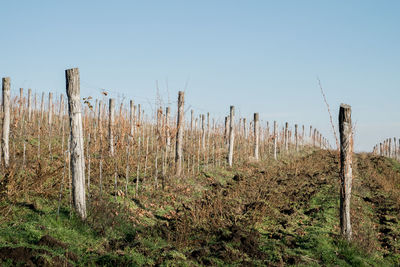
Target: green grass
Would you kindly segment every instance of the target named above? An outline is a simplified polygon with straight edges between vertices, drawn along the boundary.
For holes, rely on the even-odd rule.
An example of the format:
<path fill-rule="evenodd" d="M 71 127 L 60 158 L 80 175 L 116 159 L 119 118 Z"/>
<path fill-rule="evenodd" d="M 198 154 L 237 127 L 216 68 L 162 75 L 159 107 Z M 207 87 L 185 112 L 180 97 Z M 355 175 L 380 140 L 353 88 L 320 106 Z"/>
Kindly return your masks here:
<path fill-rule="evenodd" d="M 354 220 L 355 242 L 349 243 L 339 236 L 339 186 L 335 171 L 327 172 L 327 168 L 336 168 L 334 161 L 329 167 L 301 162 L 297 165 L 288 160 L 284 162 L 270 162 L 238 166 L 233 169 L 219 169 L 206 171 L 196 179 L 189 178 L 178 181 L 165 191 L 143 191 L 136 201 L 128 201 L 121 196 L 116 197 L 106 193 L 96 207 L 90 206 L 88 220 L 84 223 L 76 217 L 65 198 L 57 218 L 57 198 L 48 198 L 32 194 L 23 199 L 3 200 L 0 204 L 3 215 L 0 221 L 0 249 L 24 247 L 35 251 L 48 262 L 56 261 L 57 257 L 74 265 L 81 266 L 192 266 L 214 265 L 219 266 L 266 265 L 319 266 L 397 266 L 400 261 L 400 256 L 387 249 L 371 250 L 362 242 L 369 241 L 372 248 L 381 248 L 374 225 L 379 224 L 378 208 L 371 203 L 363 200 L 367 197 L 371 198 L 378 193 L 387 200 L 391 196 L 384 191 L 362 186 L 363 177 L 354 188 L 352 202 Z M 202 210 L 202 205 L 213 205 L 219 200 L 222 204 L 215 209 L 229 208 L 228 213 L 212 212 L 194 225 L 190 215 Z M 397 213 L 384 215 L 392 234 L 399 236 L 400 227 Z M 64 243 L 66 247 L 38 245 L 39 240 L 46 234 Z M 258 207 L 250 213 L 238 208 L 255 203 L 264 208 L 261 219 L 250 220 L 251 215 L 259 215 Z M 225 226 L 213 229 L 211 222 L 214 216 L 223 216 L 215 222 Z M 1 266 L 14 266 L 13 262 L 9 260 L 0 261 Z M 257 191 L 263 189 L 263 199 L 246 189 Z M 131 199 L 135 192 L 133 184 L 128 191 Z M 398 169 L 400 164 L 392 162 L 389 166 Z M 68 258 L 67 253 L 76 254 L 76 259 Z M 236 174 L 240 179 L 232 179 Z M 291 202 L 288 197 L 295 197 Z M 315 178 L 301 179 L 309 176 Z M 303 197 L 307 193 L 311 196 Z"/>

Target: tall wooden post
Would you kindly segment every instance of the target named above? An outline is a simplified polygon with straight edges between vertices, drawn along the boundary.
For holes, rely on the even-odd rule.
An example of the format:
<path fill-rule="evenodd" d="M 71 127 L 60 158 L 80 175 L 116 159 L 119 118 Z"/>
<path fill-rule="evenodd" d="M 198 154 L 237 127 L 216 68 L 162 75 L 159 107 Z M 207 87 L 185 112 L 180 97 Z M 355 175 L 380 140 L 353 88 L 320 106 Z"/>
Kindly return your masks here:
<path fill-rule="evenodd" d="M 19 117 L 22 117 L 22 115 L 24 112 L 24 107 L 25 109 L 24 105 L 23 92 L 23 88 L 20 88 L 19 104 Z"/>
<path fill-rule="evenodd" d="M 184 93 L 183 91 L 179 91 L 178 96 L 178 114 L 177 123 L 176 144 L 176 155 L 175 159 L 176 167 L 176 175 L 181 175 L 182 168 L 183 146 L 184 121 Z"/>
<path fill-rule="evenodd" d="M 29 87 L 28 92 L 28 122 L 30 122 L 32 117 L 32 91 Z"/>
<path fill-rule="evenodd" d="M 170 125 L 170 107 L 166 107 L 166 119 L 165 124 L 166 136 L 166 148 L 167 153 L 169 153 L 171 144 L 171 140 Z"/>
<path fill-rule="evenodd" d="M 257 162 L 259 159 L 259 115 L 258 113 L 254 113 L 254 157 Z"/>
<path fill-rule="evenodd" d="M 228 138 L 229 132 L 228 134 L 229 130 L 229 124 L 228 117 L 225 117 L 224 130 L 224 141 L 227 146 L 228 142 Z"/>
<path fill-rule="evenodd" d="M 134 133 L 135 122 L 134 121 L 135 112 L 134 108 L 134 104 L 133 100 L 130 100 L 130 118 L 129 116 L 130 120 L 130 132 L 131 138 L 130 136 L 131 141 L 133 141 Z"/>
<path fill-rule="evenodd" d="M 2 79 L 2 101 L 3 115 L 2 136 L 1 149 L 2 147 L 2 157 L 4 165 L 7 168 L 9 165 L 9 143 L 10 121 L 10 78 L 6 77 Z"/>
<path fill-rule="evenodd" d="M 273 139 L 274 153 L 273 151 L 274 155 L 274 159 L 277 160 L 277 133 L 278 135 L 277 130 L 277 123 L 278 122 L 274 121 L 273 135 Z"/>
<path fill-rule="evenodd" d="M 352 233 L 350 215 L 350 203 L 352 183 L 352 164 L 353 142 L 352 126 L 351 117 L 351 106 L 344 104 L 340 104 L 339 119 L 340 145 L 340 177 L 341 181 L 340 192 L 340 221 L 341 233 L 343 237 L 350 241 L 352 237 Z"/>
<path fill-rule="evenodd" d="M 289 147 L 289 137 L 288 122 L 285 123 L 284 134 L 284 142 L 286 153 L 288 153 Z"/>
<path fill-rule="evenodd" d="M 109 98 L 109 123 L 108 127 L 109 143 L 109 152 L 111 156 L 114 156 L 114 142 L 113 131 L 115 115 L 115 99 L 111 98 L 110 100 Z"/>
<path fill-rule="evenodd" d="M 42 92 L 41 103 L 41 122 L 43 121 L 44 111 L 44 98 L 45 94 L 46 93 Z"/>
<path fill-rule="evenodd" d="M 206 138 L 205 121 L 205 116 L 203 113 L 201 116 L 201 145 L 203 152 L 205 149 L 205 142 Z"/>
<path fill-rule="evenodd" d="M 296 152 L 300 151 L 299 150 L 298 141 L 298 126 L 299 125 L 295 124 L 295 144 Z"/>
<path fill-rule="evenodd" d="M 75 209 L 82 220 L 85 220 L 87 216 L 86 209 L 85 186 L 85 169 L 84 150 L 83 137 L 82 120 L 80 96 L 80 82 L 79 69 L 76 68 L 65 70 L 66 78 L 66 90 L 68 98 L 68 103 L 70 123 L 70 162 L 72 173 L 72 188 L 73 204 Z"/>
<path fill-rule="evenodd" d="M 229 137 L 228 156 L 228 163 L 230 167 L 232 167 L 233 161 L 234 143 L 234 106 L 230 106 L 230 114 L 229 133 Z"/>
<path fill-rule="evenodd" d="M 49 95 L 48 108 L 48 123 L 50 131 L 51 131 L 52 121 L 52 116 L 53 112 L 52 105 L 52 97 L 53 95 L 50 91 Z"/>

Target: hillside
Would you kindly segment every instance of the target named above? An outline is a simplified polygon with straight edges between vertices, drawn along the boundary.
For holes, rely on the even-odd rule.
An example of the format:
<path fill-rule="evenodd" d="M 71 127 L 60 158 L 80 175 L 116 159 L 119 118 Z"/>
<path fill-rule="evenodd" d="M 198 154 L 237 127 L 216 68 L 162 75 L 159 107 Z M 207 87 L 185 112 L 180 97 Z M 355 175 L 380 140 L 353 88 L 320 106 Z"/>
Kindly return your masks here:
<path fill-rule="evenodd" d="M 211 171 L 205 171 L 196 178 L 170 178 L 166 181 L 164 190 L 150 186 L 139 196 L 126 198 L 123 191 L 119 191 L 117 199 L 113 194 L 92 194 L 89 200 L 89 213 L 87 221 L 83 223 L 73 214 L 67 196 L 63 196 L 59 216 L 57 215 L 60 181 L 52 177 L 62 168 L 44 162 L 31 171 L 37 174 L 34 179 L 23 180 L 25 169 L 18 169 L 11 173 L 7 173 L 1 178 L 0 261 L 3 266 L 75 266 L 143 266 L 202 266 L 206 265 L 257 266 L 263 265 L 276 266 L 290 265 L 303 266 L 400 266 L 400 164 L 387 158 L 357 153 L 354 162 L 354 176 L 352 196 L 352 224 L 354 232 L 354 242 L 349 244 L 339 238 L 339 180 L 337 155 L 335 151 L 313 150 L 278 160 L 264 160 L 258 163 L 246 162 L 235 165 L 233 169 L 218 168 Z"/>

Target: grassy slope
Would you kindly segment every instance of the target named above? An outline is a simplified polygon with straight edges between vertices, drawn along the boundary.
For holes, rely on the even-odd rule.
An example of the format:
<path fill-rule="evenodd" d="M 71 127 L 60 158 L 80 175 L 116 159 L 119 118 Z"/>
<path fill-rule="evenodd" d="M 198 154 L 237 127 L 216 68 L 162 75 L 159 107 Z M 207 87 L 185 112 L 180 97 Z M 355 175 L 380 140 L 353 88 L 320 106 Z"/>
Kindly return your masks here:
<path fill-rule="evenodd" d="M 231 170 L 217 170 L 205 173 L 196 180 L 171 180 L 165 191 L 147 189 L 139 199 L 119 197 L 116 202 L 111 195 L 91 199 L 89 220 L 82 224 L 71 212 L 68 202 L 64 201 L 58 219 L 57 212 L 58 193 L 49 189 L 59 187 L 52 185 L 51 176 L 41 183 L 47 184 L 48 190 L 38 190 L 9 197 L 3 193 L 0 208 L 0 263 L 5 266 L 24 265 L 106 265 L 110 266 L 141 265 L 187 266 L 210 265 L 269 265 L 273 266 L 292 265 L 317 266 L 321 265 L 344 266 L 400 266 L 400 164 L 384 158 L 367 155 L 357 155 L 354 163 L 355 177 L 353 185 L 352 212 L 354 241 L 351 245 L 340 239 L 338 221 L 338 162 L 334 152 L 319 151 L 276 162 L 249 163 Z M 3 191 L 8 187 L 3 177 L 1 187 Z"/>

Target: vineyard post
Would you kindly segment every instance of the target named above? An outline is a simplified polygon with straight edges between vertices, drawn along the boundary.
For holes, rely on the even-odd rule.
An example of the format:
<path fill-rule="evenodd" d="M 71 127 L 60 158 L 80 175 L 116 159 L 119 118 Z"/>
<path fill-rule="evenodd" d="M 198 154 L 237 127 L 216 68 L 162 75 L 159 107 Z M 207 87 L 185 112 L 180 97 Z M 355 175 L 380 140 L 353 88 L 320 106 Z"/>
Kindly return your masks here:
<path fill-rule="evenodd" d="M 224 140 L 226 146 L 228 143 L 228 131 L 229 125 L 228 116 L 225 117 L 225 122 L 224 126 L 225 124 L 224 133 Z"/>
<path fill-rule="evenodd" d="M 170 107 L 166 107 L 166 119 L 165 123 L 166 137 L 166 150 L 168 154 L 170 150 L 171 141 L 170 130 Z"/>
<path fill-rule="evenodd" d="M 203 152 L 205 149 L 206 132 L 205 129 L 205 115 L 203 114 L 202 113 L 201 118 L 201 145 Z"/>
<path fill-rule="evenodd" d="M 289 140 L 288 142 L 289 136 L 288 138 L 289 133 L 288 130 L 289 132 L 288 127 L 288 122 L 285 123 L 284 134 L 284 142 L 286 153 L 288 153 L 289 147 Z"/>
<path fill-rule="evenodd" d="M 85 169 L 83 136 L 82 121 L 80 94 L 80 84 L 79 69 L 76 68 L 65 70 L 66 78 L 66 90 L 68 98 L 68 102 L 70 123 L 70 161 L 72 173 L 72 190 L 74 207 L 81 219 L 85 220 L 87 215 L 86 210 L 85 187 Z"/>
<path fill-rule="evenodd" d="M 184 122 L 184 93 L 183 91 L 179 91 L 178 96 L 178 108 L 177 123 L 176 144 L 176 156 L 175 160 L 176 168 L 176 175 L 180 176 L 181 175 L 182 167 L 182 162 L 183 144 Z"/>
<path fill-rule="evenodd" d="M 350 217 L 350 203 L 352 183 L 352 164 L 353 142 L 352 126 L 351 117 L 351 106 L 344 104 L 340 104 L 339 119 L 340 145 L 340 177 L 341 181 L 340 194 L 340 221 L 341 233 L 343 237 L 350 241 L 352 237 L 352 233 Z"/>
<path fill-rule="evenodd" d="M 234 106 L 230 106 L 230 114 L 229 133 L 229 138 L 228 157 L 228 163 L 230 167 L 232 167 L 233 161 L 234 143 L 234 110 L 235 110 Z"/>
<path fill-rule="evenodd" d="M 51 159 L 52 159 L 51 148 L 51 143 L 52 127 L 52 97 L 53 95 L 50 91 L 49 95 L 48 110 L 48 117 L 49 133 L 50 138 L 49 139 L 49 151 Z"/>
<path fill-rule="evenodd" d="M 109 145 L 109 152 L 111 156 L 114 156 L 114 142 L 113 131 L 115 112 L 115 99 L 111 98 L 109 100 L 109 123 L 108 127 Z"/>
<path fill-rule="evenodd" d="M 4 166 L 7 168 L 9 165 L 9 143 L 10 121 L 10 77 L 6 77 L 2 79 L 2 101 L 3 115 L 2 136 L 2 140 L 1 144 L 2 150 L 2 157 L 4 161 Z"/>
<path fill-rule="evenodd" d="M 42 92 L 41 103 L 41 121 L 43 121 L 44 113 L 44 98 L 45 94 L 46 93 Z"/>
<path fill-rule="evenodd" d="M 130 100 L 130 137 L 129 139 L 133 142 L 131 142 L 133 145 L 134 131 L 134 117 L 135 115 L 134 104 L 133 100 Z"/>
<path fill-rule="evenodd" d="M 259 159 L 259 115 L 258 113 L 254 113 L 254 157 L 257 162 Z"/>
<path fill-rule="evenodd" d="M 298 126 L 299 125 L 295 124 L 295 148 L 297 153 L 299 151 L 298 142 Z"/>
<path fill-rule="evenodd" d="M 28 92 L 28 122 L 32 121 L 31 120 L 32 114 L 32 91 L 29 87 Z"/>
<path fill-rule="evenodd" d="M 274 121 L 273 132 L 273 151 L 274 159 L 277 160 L 277 123 L 278 122 Z"/>

